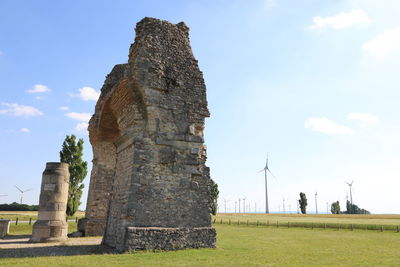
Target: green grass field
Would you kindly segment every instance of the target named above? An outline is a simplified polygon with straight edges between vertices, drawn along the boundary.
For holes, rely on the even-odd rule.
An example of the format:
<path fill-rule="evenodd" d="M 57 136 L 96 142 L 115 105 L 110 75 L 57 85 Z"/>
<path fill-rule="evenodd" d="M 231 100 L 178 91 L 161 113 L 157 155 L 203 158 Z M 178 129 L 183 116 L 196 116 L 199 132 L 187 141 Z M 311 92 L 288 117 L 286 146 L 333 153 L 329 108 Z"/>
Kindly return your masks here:
<path fill-rule="evenodd" d="M 303 222 L 326 223 L 358 224 L 365 224 L 388 225 L 400 225 L 400 215 L 353 215 L 341 214 L 337 215 L 331 214 L 304 214 L 254 214 L 250 213 L 246 214 L 228 213 L 221 213 L 213 217 L 218 221 L 222 220 L 226 222 L 230 219 L 231 221 L 235 221 L 239 220 L 243 222 L 249 221 L 250 222 L 257 222 L 257 221 L 266 223 L 269 220 L 271 224 L 277 221 L 286 222 Z"/>
<path fill-rule="evenodd" d="M 13 224 L 10 224 L 10 230 L 9 234 L 12 235 L 28 235 L 32 234 L 32 230 L 33 224 L 29 225 L 28 223 L 21 223 L 17 225 Z M 68 232 L 71 233 L 77 231 L 77 224 L 74 222 L 68 222 Z"/>
<path fill-rule="evenodd" d="M 19 221 L 29 221 L 29 219 L 36 220 L 37 218 L 37 211 L 0 211 L 0 219 L 9 219 L 15 221 L 17 217 Z M 69 219 L 82 218 L 84 217 L 85 213 L 81 211 L 77 211 L 74 216 L 69 217 Z"/>
<path fill-rule="evenodd" d="M 218 234 L 217 249 L 201 249 L 166 252 L 139 252 L 123 254 L 113 254 L 70 256 L 0 259 L 0 266 L 93 266 L 97 265 L 108 266 L 400 266 L 400 234 L 387 232 L 365 231 L 361 230 L 356 231 L 324 229 L 284 228 L 226 225 L 215 225 Z M 12 231 L 16 230 L 23 225 L 15 227 Z"/>

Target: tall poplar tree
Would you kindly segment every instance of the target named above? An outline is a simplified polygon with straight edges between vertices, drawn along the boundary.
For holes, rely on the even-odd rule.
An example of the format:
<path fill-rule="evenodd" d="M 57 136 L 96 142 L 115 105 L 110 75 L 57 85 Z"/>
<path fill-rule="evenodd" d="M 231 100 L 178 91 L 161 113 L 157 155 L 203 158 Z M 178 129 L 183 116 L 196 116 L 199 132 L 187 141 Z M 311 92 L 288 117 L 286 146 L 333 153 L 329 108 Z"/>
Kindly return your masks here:
<path fill-rule="evenodd" d="M 218 186 L 215 182 L 215 181 L 210 178 L 210 182 L 211 200 L 211 204 L 210 208 L 211 214 L 216 215 L 217 211 L 217 202 L 219 194 L 219 191 Z"/>
<path fill-rule="evenodd" d="M 308 202 L 307 204 L 307 199 L 305 193 L 301 192 L 300 195 L 299 203 L 302 214 L 306 214 L 306 209 Z"/>
<path fill-rule="evenodd" d="M 76 143 L 76 135 L 67 135 L 63 143 L 62 148 L 60 152 L 60 160 L 61 162 L 69 164 L 70 179 L 68 197 L 67 208 L 66 212 L 68 216 L 72 216 L 77 211 L 80 204 L 81 204 L 80 200 L 82 195 L 82 190 L 84 187 L 83 181 L 87 174 L 87 162 L 82 160 L 83 152 L 83 139 L 79 139 Z"/>

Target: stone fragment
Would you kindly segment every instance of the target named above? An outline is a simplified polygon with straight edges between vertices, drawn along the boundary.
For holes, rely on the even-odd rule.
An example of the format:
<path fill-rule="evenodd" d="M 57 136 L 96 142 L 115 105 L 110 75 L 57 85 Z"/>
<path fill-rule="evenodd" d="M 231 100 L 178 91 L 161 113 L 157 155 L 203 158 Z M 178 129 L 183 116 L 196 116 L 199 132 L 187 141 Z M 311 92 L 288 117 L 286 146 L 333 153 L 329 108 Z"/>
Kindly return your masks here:
<path fill-rule="evenodd" d="M 2 238 L 2 239 L 8 235 L 9 231 L 10 224 L 10 220 L 4 219 L 0 219 L 0 238 Z"/>
<path fill-rule="evenodd" d="M 59 242 L 67 239 L 68 225 L 66 222 L 66 208 L 68 196 L 69 175 L 68 164 L 55 162 L 48 162 L 43 173 L 41 190 L 39 203 L 38 220 L 34 223 L 30 242 Z"/>

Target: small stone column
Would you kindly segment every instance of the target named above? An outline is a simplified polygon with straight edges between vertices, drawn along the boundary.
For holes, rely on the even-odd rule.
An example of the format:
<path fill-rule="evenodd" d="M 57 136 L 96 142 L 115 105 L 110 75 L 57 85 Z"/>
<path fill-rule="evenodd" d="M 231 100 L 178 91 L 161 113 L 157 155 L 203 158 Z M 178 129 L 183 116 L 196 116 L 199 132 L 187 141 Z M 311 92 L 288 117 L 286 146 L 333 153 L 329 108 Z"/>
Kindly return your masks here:
<path fill-rule="evenodd" d="M 66 222 L 66 208 L 67 204 L 70 174 L 68 169 L 69 165 L 65 163 L 51 162 L 46 163 L 46 168 L 43 172 L 39 205 L 38 220 L 34 223 L 31 242 L 59 242 L 67 239 L 68 225 Z"/>
<path fill-rule="evenodd" d="M 10 222 L 10 220 L 4 219 L 0 219 L 0 238 L 3 238 L 7 236 L 9 232 Z"/>

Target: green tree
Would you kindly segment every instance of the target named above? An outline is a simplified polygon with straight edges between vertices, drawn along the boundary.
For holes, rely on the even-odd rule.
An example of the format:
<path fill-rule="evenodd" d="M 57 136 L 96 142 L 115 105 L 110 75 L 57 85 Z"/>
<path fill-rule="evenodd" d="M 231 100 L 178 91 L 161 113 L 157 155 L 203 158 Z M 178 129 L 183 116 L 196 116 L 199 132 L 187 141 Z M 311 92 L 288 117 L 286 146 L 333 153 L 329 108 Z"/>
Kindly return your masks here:
<path fill-rule="evenodd" d="M 371 213 L 367 210 L 361 208 L 354 204 L 352 205 L 350 201 L 347 200 L 346 205 L 346 209 L 348 210 L 344 213 L 349 214 L 369 214 Z"/>
<path fill-rule="evenodd" d="M 340 206 L 339 201 L 335 201 L 337 202 L 333 202 L 331 205 L 331 213 L 334 214 L 340 214 Z"/>
<path fill-rule="evenodd" d="M 219 194 L 218 186 L 215 182 L 214 180 L 210 179 L 210 184 L 211 200 L 211 204 L 210 208 L 211 210 L 211 214 L 216 215 L 217 209 L 217 202 Z"/>
<path fill-rule="evenodd" d="M 354 209 L 353 208 L 351 203 L 348 199 L 346 202 L 346 213 L 349 214 L 353 214 Z"/>
<path fill-rule="evenodd" d="M 60 161 L 69 164 L 70 179 L 69 186 L 67 208 L 66 212 L 68 216 L 72 216 L 77 211 L 80 204 L 81 204 L 80 200 L 82 195 L 82 190 L 84 187 L 83 181 L 87 174 L 87 162 L 82 160 L 83 152 L 83 139 L 79 139 L 77 143 L 75 134 L 70 136 L 67 135 L 63 143 L 62 148 L 60 152 Z"/>
<path fill-rule="evenodd" d="M 300 195 L 299 203 L 302 214 L 306 214 L 307 200 L 305 193 L 301 192 Z"/>

